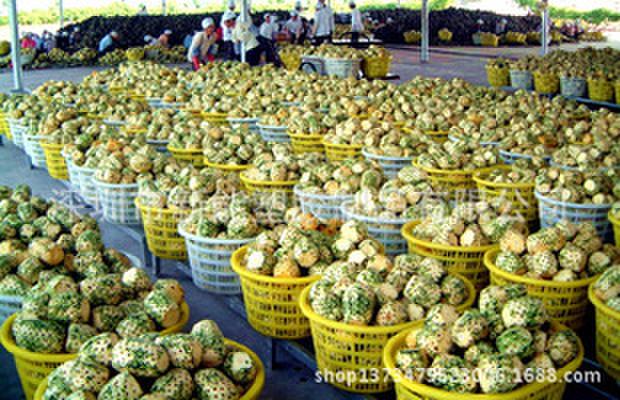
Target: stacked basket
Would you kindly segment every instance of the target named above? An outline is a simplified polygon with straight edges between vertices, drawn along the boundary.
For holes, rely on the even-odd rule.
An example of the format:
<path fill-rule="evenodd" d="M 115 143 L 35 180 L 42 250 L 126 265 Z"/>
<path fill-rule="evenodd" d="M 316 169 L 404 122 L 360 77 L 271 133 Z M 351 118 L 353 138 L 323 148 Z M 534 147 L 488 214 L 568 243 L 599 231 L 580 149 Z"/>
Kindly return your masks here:
<path fill-rule="evenodd" d="M 48 171 L 48 172 L 52 178 L 60 180 L 68 180 L 69 176 L 67 166 L 65 159 L 62 154 L 63 144 L 48 143 L 44 141 L 41 141 L 40 145 L 43 149 Z"/>

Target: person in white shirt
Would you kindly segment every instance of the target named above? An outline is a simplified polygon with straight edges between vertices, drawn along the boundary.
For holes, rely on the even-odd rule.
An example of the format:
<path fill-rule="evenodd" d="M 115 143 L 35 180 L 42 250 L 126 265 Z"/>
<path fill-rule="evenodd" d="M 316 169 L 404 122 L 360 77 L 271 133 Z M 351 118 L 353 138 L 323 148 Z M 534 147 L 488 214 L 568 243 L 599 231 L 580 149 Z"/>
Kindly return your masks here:
<path fill-rule="evenodd" d="M 356 6 L 356 4 L 354 1 L 350 1 L 349 5 L 351 10 L 351 43 L 354 44 L 358 42 L 360 34 L 364 29 L 364 25 L 362 19 L 362 15 L 360 11 Z"/>
<path fill-rule="evenodd" d="M 203 30 L 195 34 L 188 50 L 188 60 L 193 64 L 194 70 L 198 70 L 200 66 L 214 60 L 215 56 L 215 44 L 217 40 L 216 28 L 215 21 L 211 18 L 204 18 L 201 24 Z"/>
<path fill-rule="evenodd" d="M 284 26 L 284 30 L 289 34 L 290 42 L 293 44 L 303 44 L 304 37 L 303 27 L 303 23 L 298 14 L 294 9 L 290 14 L 290 18 Z"/>
<path fill-rule="evenodd" d="M 333 12 L 330 7 L 326 5 L 325 0 L 319 0 L 314 17 L 314 25 L 312 31 L 315 40 L 315 44 L 319 45 L 325 42 L 330 42 L 335 29 L 335 21 Z"/>
<path fill-rule="evenodd" d="M 277 31 L 277 25 L 272 20 L 274 17 L 269 14 L 265 14 L 263 24 L 260 25 L 258 40 L 265 55 L 267 63 L 276 63 L 277 60 L 275 50 L 275 45 L 274 36 Z"/>
<path fill-rule="evenodd" d="M 231 11 L 227 11 L 223 14 L 221 23 L 222 35 L 222 46 L 221 50 L 222 56 L 224 60 L 233 60 L 237 59 L 235 49 L 233 38 L 233 32 L 236 22 L 236 14 Z"/>
<path fill-rule="evenodd" d="M 147 46 L 156 46 L 158 43 L 157 39 L 150 35 L 145 35 L 144 37 L 144 41 Z"/>
<path fill-rule="evenodd" d="M 252 31 L 250 22 L 244 22 L 238 21 L 233 31 L 233 41 L 239 44 L 241 48 L 245 51 L 246 62 L 252 66 L 257 66 L 259 63 L 261 51 L 261 47 L 256 37 Z"/>

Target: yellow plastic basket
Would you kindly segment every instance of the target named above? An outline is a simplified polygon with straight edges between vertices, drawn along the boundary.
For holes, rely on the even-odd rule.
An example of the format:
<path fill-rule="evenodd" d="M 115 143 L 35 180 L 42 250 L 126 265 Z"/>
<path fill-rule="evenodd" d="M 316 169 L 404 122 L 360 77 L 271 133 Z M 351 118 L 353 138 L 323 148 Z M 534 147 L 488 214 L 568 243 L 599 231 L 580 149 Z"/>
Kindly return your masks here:
<path fill-rule="evenodd" d="M 605 371 L 617 381 L 620 381 L 620 312 L 616 311 L 605 304 L 594 294 L 593 285 L 590 285 L 588 292 L 589 298 L 595 309 L 595 318 L 596 336 L 595 345 L 597 361 L 601 364 Z"/>
<path fill-rule="evenodd" d="M 298 154 L 308 153 L 313 152 L 323 153 L 325 150 L 322 140 L 324 135 L 316 134 L 312 134 L 294 133 L 288 132 L 294 152 Z"/>
<path fill-rule="evenodd" d="M 501 87 L 510 86 L 510 77 L 509 68 L 501 68 L 488 66 L 484 69 L 486 69 L 487 77 L 489 85 L 493 87 Z"/>
<path fill-rule="evenodd" d="M 4 135 L 8 138 L 6 139 L 12 140 L 12 136 L 10 130 L 6 117 L 3 111 L 0 110 L 0 135 Z"/>
<path fill-rule="evenodd" d="M 294 187 L 299 181 L 258 181 L 247 178 L 243 172 L 240 173 L 240 178 L 245 187 L 248 192 L 267 193 L 292 193 Z"/>
<path fill-rule="evenodd" d="M 616 104 L 620 104 L 620 80 L 614 84 L 615 92 L 615 98 Z"/>
<path fill-rule="evenodd" d="M 244 170 L 248 169 L 252 165 L 237 165 L 221 164 L 210 162 L 205 156 L 204 161 L 204 165 L 224 172 L 227 173 L 235 173 L 237 174 Z"/>
<path fill-rule="evenodd" d="M 603 102 L 612 102 L 614 95 L 614 87 L 613 83 L 605 79 L 589 78 L 587 80 L 588 91 L 588 95 L 591 100 Z"/>
<path fill-rule="evenodd" d="M 614 236 L 615 240 L 616 246 L 620 246 L 620 220 L 619 220 L 615 217 L 614 216 L 611 210 L 608 214 L 608 218 L 611 223 L 613 227 Z"/>
<path fill-rule="evenodd" d="M 559 93 L 560 89 L 560 80 L 556 73 L 544 73 L 536 70 L 533 74 L 535 91 L 542 94 L 554 94 Z"/>
<path fill-rule="evenodd" d="M 27 400 L 32 400 L 37 389 L 41 382 L 56 368 L 65 362 L 76 358 L 77 354 L 48 354 L 31 352 L 18 347 L 12 336 L 11 329 L 16 313 L 7 319 L 0 329 L 0 341 L 6 350 L 13 355 L 16 367 L 26 399 Z M 180 332 L 188 322 L 190 313 L 188 305 L 184 302 L 181 307 L 181 320 L 173 326 L 160 332 L 161 336 Z"/>
<path fill-rule="evenodd" d="M 327 319 L 315 313 L 310 305 L 309 298 L 311 285 L 303 290 L 300 300 L 300 307 L 305 316 L 309 318 L 317 364 L 317 370 L 327 382 L 341 389 L 358 393 L 380 393 L 391 389 L 393 383 L 389 378 L 383 364 L 383 350 L 389 339 L 404 330 L 423 324 L 423 320 L 409 322 L 392 326 L 356 326 Z M 476 297 L 476 292 L 471 282 L 461 276 L 465 283 L 469 294 L 466 302 L 458 307 L 459 311 L 463 311 L 472 305 Z M 344 380 L 337 377 L 348 377 Z"/>
<path fill-rule="evenodd" d="M 528 293 L 533 297 L 539 298 L 544 302 L 550 318 L 575 330 L 580 329 L 583 325 L 588 306 L 588 286 L 598 278 L 596 276 L 571 282 L 560 282 L 536 279 L 509 273 L 498 268 L 495 264 L 495 260 L 500 249 L 493 249 L 485 254 L 484 259 L 484 263 L 490 274 L 491 284 L 503 286 L 510 284 L 522 284 L 527 287 Z"/>
<path fill-rule="evenodd" d="M 448 139 L 448 131 L 434 131 L 429 130 L 425 131 L 425 134 L 429 135 L 435 142 L 441 144 L 447 141 Z"/>
<path fill-rule="evenodd" d="M 414 166 L 426 172 L 433 188 L 437 192 L 446 193 L 451 200 L 456 200 L 477 191 L 477 186 L 474 180 L 474 174 L 478 173 L 485 174 L 490 172 L 496 167 L 491 167 L 472 170 L 446 170 L 421 166 L 415 158 L 412 162 Z"/>
<path fill-rule="evenodd" d="M 148 129 L 141 127 L 124 126 L 121 131 L 127 135 L 132 136 L 133 136 L 141 134 L 146 134 Z"/>
<path fill-rule="evenodd" d="M 139 198 L 136 198 L 135 203 L 139 209 L 148 247 L 152 254 L 158 257 L 166 259 L 183 260 L 187 259 L 187 253 L 185 240 L 178 232 L 178 223 L 189 214 L 189 210 L 173 209 L 166 209 L 144 206 L 141 202 Z"/>
<path fill-rule="evenodd" d="M 227 347 L 231 347 L 239 351 L 247 353 L 252 359 L 256 367 L 257 373 L 253 383 L 239 400 L 258 400 L 265 384 L 265 369 L 264 365 L 256 353 L 255 353 L 247 347 L 237 342 L 225 338 L 225 343 Z M 43 400 L 43 397 L 47 388 L 48 380 L 44 379 L 37 388 L 34 396 L 34 400 Z"/>
<path fill-rule="evenodd" d="M 231 265 L 234 271 L 239 274 L 248 322 L 258 332 L 266 336 L 282 339 L 297 339 L 310 336 L 310 323 L 302 313 L 299 303 L 299 299 L 303 290 L 308 286 L 319 279 L 319 276 L 311 276 L 296 278 L 279 278 L 257 274 L 249 271 L 243 266 L 243 259 L 247 251 L 247 245 L 234 252 L 231 258 Z"/>
<path fill-rule="evenodd" d="M 534 182 L 522 183 L 499 183 L 490 181 L 486 179 L 491 171 L 479 172 L 474 174 L 473 178 L 476 184 L 481 199 L 490 202 L 498 198 L 503 200 L 502 204 L 511 204 L 510 215 L 521 216 L 528 222 L 531 228 L 535 224 L 538 219 L 538 203 L 534 193 L 535 186 Z M 510 166 L 501 165 L 496 167 L 498 169 L 510 170 Z"/>
<path fill-rule="evenodd" d="M 362 145 L 353 145 L 335 144 L 323 141 L 323 143 L 327 157 L 330 161 L 340 161 L 345 159 L 356 158 L 362 158 Z"/>
<path fill-rule="evenodd" d="M 404 225 L 402 229 L 402 234 L 408 242 L 409 252 L 436 259 L 442 262 L 450 272 L 460 274 L 472 282 L 478 291 L 488 285 L 489 281 L 489 274 L 484 265 L 484 256 L 487 251 L 496 249 L 500 246 L 495 244 L 491 245 L 466 247 L 442 245 L 430 242 L 413 236 L 412 231 L 421 221 L 411 221 Z"/>
<path fill-rule="evenodd" d="M 584 350 L 581 341 L 579 341 L 579 352 L 575 359 L 557 371 L 555 379 L 551 378 L 549 381 L 535 382 L 524 385 L 509 393 L 493 394 L 482 394 L 460 393 L 448 391 L 411 380 L 396 367 L 395 360 L 396 355 L 400 348 L 406 347 L 406 338 L 413 331 L 421 329 L 421 327 L 415 327 L 398 334 L 389 341 L 384 352 L 384 360 L 387 371 L 395 382 L 397 398 L 399 400 L 516 400 L 561 400 L 566 386 L 566 374 L 576 371 L 584 360 Z M 554 322 L 551 327 L 559 330 L 566 328 Z"/>
<path fill-rule="evenodd" d="M 370 79 L 383 78 L 387 76 L 390 70 L 392 60 L 392 56 L 385 56 L 381 57 L 370 57 L 364 58 L 362 63 L 362 67 L 365 77 Z"/>
<path fill-rule="evenodd" d="M 301 57 L 300 55 L 289 53 L 281 53 L 280 56 L 281 61 L 284 67 L 289 71 L 295 71 L 299 70 L 300 67 L 302 62 Z"/>
<path fill-rule="evenodd" d="M 180 161 L 184 161 L 189 162 L 196 167 L 200 167 L 204 166 L 204 158 L 202 149 L 179 149 L 168 145 L 167 148 L 174 158 Z"/>
<path fill-rule="evenodd" d="M 68 180 L 69 178 L 67 166 L 64 158 L 61 153 L 64 146 L 63 144 L 48 143 L 44 141 L 40 141 L 42 149 L 43 148 L 45 156 L 48 172 L 51 177 L 55 179 L 62 180 Z"/>
<path fill-rule="evenodd" d="M 229 124 L 227 119 L 228 115 L 224 113 L 205 112 L 201 112 L 201 117 L 206 121 L 212 124 L 213 125 L 225 125 Z"/>

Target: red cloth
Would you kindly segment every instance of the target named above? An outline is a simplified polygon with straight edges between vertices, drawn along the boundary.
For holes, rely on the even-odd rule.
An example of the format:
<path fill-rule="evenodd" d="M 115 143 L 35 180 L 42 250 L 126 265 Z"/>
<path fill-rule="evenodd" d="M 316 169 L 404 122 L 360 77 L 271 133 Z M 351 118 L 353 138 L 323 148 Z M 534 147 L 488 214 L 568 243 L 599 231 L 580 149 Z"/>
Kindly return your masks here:
<path fill-rule="evenodd" d="M 216 41 L 221 41 L 223 37 L 223 30 L 221 26 L 216 29 Z"/>
<path fill-rule="evenodd" d="M 31 38 L 24 38 L 23 40 L 22 38 L 21 46 L 22 48 L 27 49 L 36 48 L 36 42 Z"/>

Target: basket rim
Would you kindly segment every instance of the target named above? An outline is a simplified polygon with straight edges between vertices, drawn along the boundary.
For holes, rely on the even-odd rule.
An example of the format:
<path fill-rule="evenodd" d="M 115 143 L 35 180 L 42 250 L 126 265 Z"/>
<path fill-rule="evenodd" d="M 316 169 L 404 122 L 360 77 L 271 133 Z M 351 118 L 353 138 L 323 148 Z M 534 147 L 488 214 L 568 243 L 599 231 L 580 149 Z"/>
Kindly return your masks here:
<path fill-rule="evenodd" d="M 259 121 L 261 119 L 257 117 L 247 117 L 243 118 L 235 117 L 228 117 L 225 119 L 229 122 L 233 123 L 237 122 L 242 123 L 255 123 Z"/>
<path fill-rule="evenodd" d="M 492 182 L 485 179 L 488 174 L 497 170 L 501 170 L 508 171 L 512 168 L 508 165 L 503 165 L 501 164 L 496 166 L 496 167 L 489 171 L 479 171 L 473 174 L 473 178 L 476 183 L 490 187 L 519 189 L 534 188 L 535 184 L 534 182 L 530 183 L 502 183 Z"/>
<path fill-rule="evenodd" d="M 549 161 L 550 166 L 553 167 L 559 168 L 564 170 L 575 171 L 580 171 L 579 166 L 572 166 L 555 162 L 552 157 Z M 600 167 L 593 170 L 597 171 L 606 171 L 620 169 L 620 165 L 619 167 Z M 571 144 L 579 145 L 581 145 L 577 143 L 573 143 Z"/>
<path fill-rule="evenodd" d="M 304 288 L 299 298 L 299 305 L 303 314 L 310 320 L 327 326 L 331 328 L 349 332 L 374 335 L 381 334 L 389 334 L 396 333 L 408 328 L 423 324 L 424 319 L 412 321 L 390 326 L 361 326 L 348 324 L 343 322 L 330 320 L 317 314 L 310 305 L 309 298 L 310 289 L 318 282 L 313 283 Z M 466 286 L 468 294 L 466 301 L 462 304 L 455 307 L 461 312 L 469 309 L 476 299 L 476 290 L 472 282 L 461 274 L 450 272 L 449 274 L 462 279 Z"/>
<path fill-rule="evenodd" d="M 0 328 L 0 343 L 4 346 L 7 351 L 15 356 L 20 357 L 32 362 L 57 363 L 65 362 L 77 357 L 77 353 L 38 353 L 29 351 L 18 347 L 13 338 L 11 332 L 12 324 L 17 316 L 17 312 L 7 318 Z M 177 323 L 170 327 L 155 333 L 164 334 L 168 334 L 180 330 L 186 325 L 189 320 L 190 314 L 189 306 L 185 300 L 180 306 L 181 310 L 181 318 Z"/>
<path fill-rule="evenodd" d="M 367 147 L 363 147 L 361 151 L 363 156 L 367 158 L 380 160 L 387 161 L 396 161 L 411 162 L 416 157 L 393 157 L 381 155 L 374 154 L 367 150 Z"/>
<path fill-rule="evenodd" d="M 522 158 L 531 159 L 535 157 L 543 158 L 542 159 L 547 162 L 551 162 L 550 161 L 552 157 L 551 155 L 545 155 L 541 156 L 531 155 L 520 153 L 515 153 L 504 149 L 500 149 L 498 150 L 500 155 L 504 155 L 517 158 Z"/>
<path fill-rule="evenodd" d="M 126 126 L 128 122 L 124 121 L 120 121 L 112 120 L 104 118 L 103 121 L 102 119 L 103 124 L 111 126 Z"/>
<path fill-rule="evenodd" d="M 183 237 L 187 239 L 201 243 L 220 245 L 224 244 L 229 245 L 244 245 L 254 241 L 256 237 L 241 239 L 227 239 L 209 238 L 192 234 L 183 229 L 183 224 L 181 221 L 178 225 L 178 233 Z"/>
<path fill-rule="evenodd" d="M 187 110 L 191 112 L 194 111 L 200 111 L 201 115 L 205 117 L 209 117 L 225 119 L 228 117 L 228 113 L 215 112 L 203 111 L 201 110 L 188 108 Z"/>
<path fill-rule="evenodd" d="M 139 184 L 138 183 L 128 184 L 113 184 L 102 182 L 97 179 L 94 176 L 92 180 L 95 186 L 98 186 L 104 188 L 108 188 L 113 189 L 117 188 L 120 189 L 129 189 L 138 188 Z"/>
<path fill-rule="evenodd" d="M 169 144 L 165 147 L 172 153 L 185 154 L 202 154 L 203 150 L 202 148 L 198 149 L 183 149 L 174 147 Z"/>
<path fill-rule="evenodd" d="M 419 225 L 423 220 L 415 220 L 407 223 L 401 228 L 401 233 L 406 240 L 411 243 L 435 250 L 450 251 L 469 253 L 475 252 L 477 253 L 489 251 L 499 247 L 499 244 L 493 244 L 482 246 L 472 246 L 468 247 L 458 246 L 449 246 L 430 242 L 413 236 L 411 232 L 415 226 Z"/>
<path fill-rule="evenodd" d="M 233 252 L 230 260 L 232 269 L 243 278 L 246 278 L 266 283 L 286 285 L 290 284 L 295 285 L 309 284 L 319 280 L 320 276 L 319 275 L 299 277 L 300 278 L 282 278 L 258 274 L 247 270 L 247 269 L 242 266 L 241 260 L 247 251 L 249 245 L 245 245 Z"/>
<path fill-rule="evenodd" d="M 571 288 L 587 287 L 592 283 L 599 278 L 600 274 L 590 277 L 568 282 L 560 282 L 549 280 L 536 279 L 511 273 L 508 272 L 501 269 L 495 265 L 495 260 L 497 255 L 500 251 L 500 249 L 493 249 L 486 252 L 484 255 L 483 261 L 485 266 L 490 272 L 508 280 L 524 284 L 528 286 L 547 287 L 560 288 L 564 289 Z"/>
<path fill-rule="evenodd" d="M 327 148 L 339 149 L 346 150 L 361 150 L 364 146 L 360 144 L 337 144 L 326 141 L 323 137 L 322 144 Z"/>
<path fill-rule="evenodd" d="M 323 144 L 322 141 L 323 136 L 324 138 L 324 134 L 315 134 L 295 133 L 291 133 L 291 131 L 287 131 L 288 136 L 292 138 L 299 139 L 321 139 L 321 144 Z"/>
<path fill-rule="evenodd" d="M 340 207 L 341 211 L 345 215 L 364 222 L 368 222 L 382 224 L 406 224 L 412 220 L 409 219 L 402 218 L 400 219 L 384 219 L 376 217 L 372 217 L 359 214 L 349 211 L 348 209 L 353 202 L 354 201 L 350 200 L 342 203 Z"/>
<path fill-rule="evenodd" d="M 608 306 L 600 299 L 595 295 L 594 290 L 594 281 L 588 288 L 588 296 L 591 303 L 592 303 L 596 310 L 599 310 L 610 316 L 610 317 L 620 321 L 620 311 L 617 311 Z"/>
<path fill-rule="evenodd" d="M 227 346 L 233 347 L 248 354 L 252 359 L 257 369 L 257 373 L 253 383 L 250 387 L 239 400 L 252 400 L 257 398 L 263 390 L 266 377 L 265 368 L 263 362 L 253 350 L 242 344 L 231 339 L 225 338 L 224 341 Z M 33 400 L 42 400 L 44 394 L 48 385 L 48 377 L 45 377 L 37 387 Z"/>
<path fill-rule="evenodd" d="M 451 134 L 449 133 L 447 138 L 451 141 L 456 142 L 464 141 L 462 142 L 470 142 L 479 144 L 481 146 L 497 146 L 501 143 L 498 141 L 476 141 L 471 139 L 465 138 L 460 137 L 460 135 Z"/>
<path fill-rule="evenodd" d="M 397 383 L 414 392 L 421 395 L 436 399 L 473 400 L 506 400 L 526 398 L 530 395 L 551 385 L 556 385 L 561 383 L 563 376 L 570 372 L 575 371 L 582 364 L 584 356 L 584 348 L 580 337 L 578 343 L 579 350 L 577 356 L 568 364 L 556 371 L 557 379 L 553 382 L 535 382 L 524 385 L 510 392 L 493 394 L 460 393 L 448 391 L 425 384 L 412 381 L 408 379 L 396 366 L 393 360 L 393 355 L 397 349 L 396 347 L 415 329 L 422 329 L 418 327 L 414 327 L 403 331 L 391 338 L 385 346 L 383 354 L 383 361 L 389 374 Z M 559 330 L 568 329 L 566 326 L 553 321 L 551 321 L 551 326 Z"/>
<path fill-rule="evenodd" d="M 354 194 L 346 195 L 336 195 L 318 194 L 305 192 L 299 188 L 299 183 L 294 186 L 293 191 L 295 195 L 301 196 L 313 199 L 320 200 L 349 200 L 354 198 Z"/>
<path fill-rule="evenodd" d="M 280 131 L 284 131 L 288 130 L 288 126 L 286 125 L 268 125 L 262 124 L 259 122 L 256 124 L 258 128 L 276 130 Z"/>
<path fill-rule="evenodd" d="M 548 203 L 552 205 L 564 205 L 569 206 L 572 208 L 590 210 L 594 209 L 595 210 L 603 210 L 610 209 L 613 203 L 599 205 L 591 204 L 592 205 L 578 203 L 564 202 L 553 199 L 549 197 L 546 197 L 536 190 L 535 189 L 534 194 L 537 199 L 543 202 Z"/>
<path fill-rule="evenodd" d="M 245 176 L 244 171 L 242 171 L 239 176 L 242 182 L 248 184 L 258 186 L 292 186 L 296 185 L 299 181 L 298 180 L 292 181 L 258 181 L 250 179 Z"/>
<path fill-rule="evenodd" d="M 493 166 L 468 170 L 458 169 L 450 169 L 452 170 L 427 167 L 423 166 L 416 162 L 418 158 L 414 158 L 412 161 L 412 165 L 426 172 L 444 175 L 472 175 L 479 172 L 489 172 L 493 170 L 497 165 L 503 165 L 501 164 L 497 164 Z"/>
<path fill-rule="evenodd" d="M 58 150 L 63 148 L 65 144 L 50 143 L 40 138 L 40 139 L 39 143 L 44 150 Z"/>
<path fill-rule="evenodd" d="M 150 139 L 146 139 L 146 143 L 148 144 L 155 145 L 167 145 L 169 142 L 169 140 L 160 140 Z"/>
<path fill-rule="evenodd" d="M 170 207 L 162 208 L 143 205 L 140 196 L 137 196 L 134 201 L 135 205 L 141 210 L 152 212 L 157 212 L 163 214 L 167 214 L 182 213 L 189 214 L 192 210 L 186 210 L 178 208 L 168 208 Z"/>
<path fill-rule="evenodd" d="M 241 171 L 247 169 L 248 169 L 253 165 L 251 164 L 240 165 L 238 164 L 220 164 L 212 162 L 207 159 L 207 157 L 204 157 L 204 162 L 206 166 L 218 169 L 229 171 Z"/>

